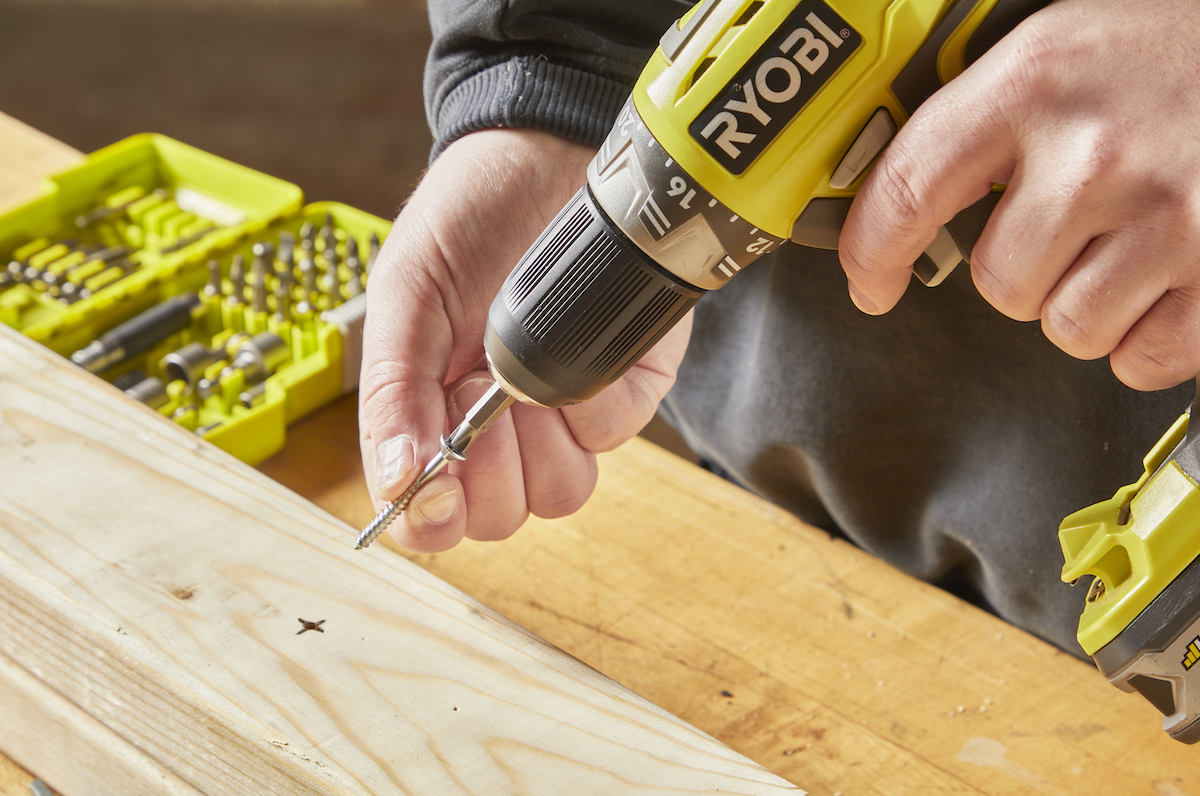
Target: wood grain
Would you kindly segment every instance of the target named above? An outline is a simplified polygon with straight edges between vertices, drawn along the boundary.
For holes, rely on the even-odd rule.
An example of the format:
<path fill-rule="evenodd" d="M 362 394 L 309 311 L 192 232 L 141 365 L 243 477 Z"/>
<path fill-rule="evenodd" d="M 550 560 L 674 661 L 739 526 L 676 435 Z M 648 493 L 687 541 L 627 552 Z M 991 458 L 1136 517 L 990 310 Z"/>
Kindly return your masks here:
<path fill-rule="evenodd" d="M 598 491 L 577 515 L 554 521 L 531 519 L 513 538 L 501 543 L 466 543 L 438 556 L 409 556 L 423 567 L 785 778 L 818 793 L 1087 794 L 1200 795 L 1200 755 L 1164 735 L 1152 707 L 1109 686 L 1092 667 L 941 591 L 918 581 L 640 439 L 602 457 Z M 261 468 L 358 527 L 372 516 L 356 455 L 353 396 L 290 429 L 288 447 Z"/>
<path fill-rule="evenodd" d="M 350 546 L 354 530 L 9 329 L 0 336 L 0 545 L 0 655 L 128 744 L 147 764 L 125 766 L 124 781 L 84 781 L 61 745 L 24 745 L 15 759 L 67 794 L 161 793 L 157 766 L 186 788 L 213 796 L 257 791 L 299 794 L 558 793 L 784 793 L 795 789 L 397 556 L 357 554 Z M 324 620 L 321 631 L 298 634 L 299 619 Z"/>
<path fill-rule="evenodd" d="M 0 112 L 0 214 L 12 206 L 34 198 L 42 192 L 42 182 L 48 175 L 76 164 L 83 157 L 78 151 Z"/>
<path fill-rule="evenodd" d="M 533 519 L 512 539 L 500 544 L 467 543 L 438 556 L 410 556 L 421 566 L 781 776 L 820 794 L 1138 794 L 1200 796 L 1200 754 L 1166 738 L 1151 707 L 1110 687 L 1092 668 L 945 594 L 913 580 L 696 468 L 637 440 L 602 458 L 598 490 L 581 513 L 552 522 Z M 355 398 L 350 395 L 290 429 L 285 451 L 259 468 L 357 528 L 371 517 L 357 452 Z M 27 780 L 6 780 L 0 765 L 1 796 L 28 796 Z M 383 560 L 388 552 L 373 546 L 366 555 Z"/>

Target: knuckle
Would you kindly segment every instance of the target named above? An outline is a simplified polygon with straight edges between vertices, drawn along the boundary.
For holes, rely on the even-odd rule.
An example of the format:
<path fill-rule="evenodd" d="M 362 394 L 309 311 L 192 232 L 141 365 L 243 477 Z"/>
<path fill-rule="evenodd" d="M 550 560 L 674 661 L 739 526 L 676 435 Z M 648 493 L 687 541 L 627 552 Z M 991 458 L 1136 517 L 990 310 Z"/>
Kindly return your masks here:
<path fill-rule="evenodd" d="M 1070 39 L 1064 36 L 1060 25 L 1044 16 L 1035 14 L 1024 21 L 1014 29 L 1003 52 L 1004 59 L 1000 68 L 994 71 L 996 96 L 1005 104 L 1024 105 L 1035 99 L 1048 101 L 1060 95 L 1065 89 L 1071 63 L 1070 52 L 1073 48 Z"/>
<path fill-rule="evenodd" d="M 1063 307 L 1060 302 L 1049 300 L 1044 306 L 1042 314 L 1042 325 L 1045 335 L 1065 352 L 1079 359 L 1095 359 L 1109 353 L 1112 349 L 1112 345 L 1107 345 L 1097 317 L 1074 307 Z"/>
<path fill-rule="evenodd" d="M 626 422 L 614 413 L 607 412 L 589 413 L 587 417 L 578 416 L 575 422 L 571 423 L 571 429 L 581 447 L 590 452 L 597 453 L 611 451 L 626 441 L 629 436 L 626 430 Z"/>
<path fill-rule="evenodd" d="M 548 488 L 529 495 L 530 509 L 532 513 L 541 518 L 552 519 L 568 516 L 578 510 L 584 503 L 586 496 L 579 491 L 560 486 L 556 488 Z"/>
<path fill-rule="evenodd" d="M 1170 387 L 1182 381 L 1190 376 L 1188 365 L 1175 349 L 1159 346 L 1143 340 L 1134 345 L 1124 346 L 1113 352 L 1110 361 L 1111 368 L 1118 379 L 1133 389 L 1148 391 Z"/>
<path fill-rule="evenodd" d="M 1195 352 L 1200 349 L 1200 293 L 1193 289 L 1176 288 L 1166 293 L 1159 301 L 1133 328 L 1115 349 L 1110 358 L 1112 369 L 1121 381 L 1136 389 L 1149 390 L 1167 388 L 1195 375 L 1200 363 Z"/>
<path fill-rule="evenodd" d="M 888 148 L 874 169 L 878 174 L 875 183 L 878 189 L 875 196 L 880 205 L 879 210 L 894 228 L 904 233 L 912 233 L 920 230 L 932 211 L 930 193 L 917 178 L 913 160 L 901 146 L 899 149 Z"/>
<path fill-rule="evenodd" d="M 527 498 L 530 512 L 539 517 L 550 519 L 567 516 L 579 510 L 594 490 L 598 477 L 598 470 L 594 454 L 586 454 L 578 467 L 572 468 L 570 473 L 564 474 L 550 482 L 531 487 L 527 485 Z"/>
<path fill-rule="evenodd" d="M 972 253 L 970 264 L 973 281 L 981 296 L 993 307 L 1008 317 L 1022 321 L 1034 320 L 1038 318 L 1040 308 L 1032 303 L 1025 294 L 1021 285 L 1014 281 L 1009 271 L 996 263 L 991 253 L 978 246 Z"/>
<path fill-rule="evenodd" d="M 360 408 L 367 414 L 376 414 L 385 407 L 391 407 L 404 393 L 403 382 L 398 363 L 391 360 L 364 361 L 360 374 L 359 385 Z"/>

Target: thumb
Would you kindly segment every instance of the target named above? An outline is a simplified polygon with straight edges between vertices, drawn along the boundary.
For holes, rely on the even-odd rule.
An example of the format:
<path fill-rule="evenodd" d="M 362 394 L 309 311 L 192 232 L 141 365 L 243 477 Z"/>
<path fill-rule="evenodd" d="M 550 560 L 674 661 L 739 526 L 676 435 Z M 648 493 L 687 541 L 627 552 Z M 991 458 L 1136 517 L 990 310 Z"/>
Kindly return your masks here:
<path fill-rule="evenodd" d="M 447 425 L 443 383 L 447 371 L 451 337 L 444 312 L 427 311 L 410 290 L 403 290 L 401 270 L 389 263 L 404 236 L 402 232 L 388 237 L 373 268 L 367 294 L 368 312 L 364 328 L 363 363 L 359 387 L 359 420 L 360 444 L 367 486 L 377 507 L 399 496 L 418 474 L 419 467 L 436 453 L 440 433 Z"/>

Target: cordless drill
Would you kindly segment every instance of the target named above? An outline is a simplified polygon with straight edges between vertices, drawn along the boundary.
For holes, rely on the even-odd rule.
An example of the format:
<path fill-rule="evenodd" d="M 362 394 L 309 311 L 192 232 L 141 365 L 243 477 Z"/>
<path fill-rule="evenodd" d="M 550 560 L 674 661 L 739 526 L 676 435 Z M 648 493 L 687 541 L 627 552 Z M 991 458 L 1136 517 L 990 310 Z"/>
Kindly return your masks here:
<path fill-rule="evenodd" d="M 667 30 L 588 169 L 587 182 L 515 266 L 490 308 L 484 346 L 495 384 L 476 404 L 405 493 L 385 508 L 355 541 L 358 548 L 366 547 L 447 463 L 464 459 L 468 447 L 516 400 L 557 408 L 591 398 L 637 362 L 708 291 L 718 289 L 753 261 L 788 241 L 833 250 L 856 190 L 876 157 L 920 104 L 1045 0 L 702 0 Z M 995 201 L 987 198 L 946 225 L 913 268 L 923 283 L 936 286 L 968 253 Z"/>
<path fill-rule="evenodd" d="M 874 160 L 919 105 L 1047 0 L 702 0 L 668 29 L 588 169 L 587 182 L 516 265 L 490 308 L 484 347 L 495 384 L 467 414 L 405 494 L 385 508 L 356 540 L 364 548 L 400 513 L 425 483 L 466 450 L 516 400 L 554 408 L 586 400 L 617 379 L 657 342 L 705 292 L 719 288 L 751 262 L 788 241 L 833 250 L 853 197 Z M 1079 628 L 1079 642 L 1117 686 L 1140 692 L 1166 715 L 1163 726 L 1176 738 L 1194 743 L 1200 736 L 1200 602 L 1200 524 L 1188 520 L 1200 514 L 1200 424 L 1189 435 L 1185 414 L 1146 458 L 1146 475 L 1110 500 L 1066 518 L 1060 532 L 1067 581 L 1094 575 Z M 935 286 L 969 253 L 999 196 L 994 193 L 949 221 L 913 268 L 924 284 Z"/>

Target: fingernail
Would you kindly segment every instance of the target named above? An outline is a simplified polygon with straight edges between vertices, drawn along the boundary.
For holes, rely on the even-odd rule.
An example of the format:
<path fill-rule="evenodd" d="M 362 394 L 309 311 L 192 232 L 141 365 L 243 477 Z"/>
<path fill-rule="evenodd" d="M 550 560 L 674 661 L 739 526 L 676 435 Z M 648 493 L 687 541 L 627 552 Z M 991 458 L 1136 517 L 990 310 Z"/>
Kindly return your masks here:
<path fill-rule="evenodd" d="M 375 477 L 377 490 L 382 491 L 411 480 L 411 472 L 415 464 L 415 448 L 411 438 L 405 435 L 401 435 L 384 440 L 376 449 Z"/>
<path fill-rule="evenodd" d="M 852 300 L 859 309 L 864 312 L 873 315 L 878 314 L 878 308 L 876 304 L 852 282 L 848 282 L 849 292 Z"/>
<path fill-rule="evenodd" d="M 457 489 L 452 487 L 444 491 L 436 492 L 419 492 L 409 511 L 417 513 L 426 524 L 441 525 L 448 521 L 457 509 L 459 502 L 459 494 Z"/>

